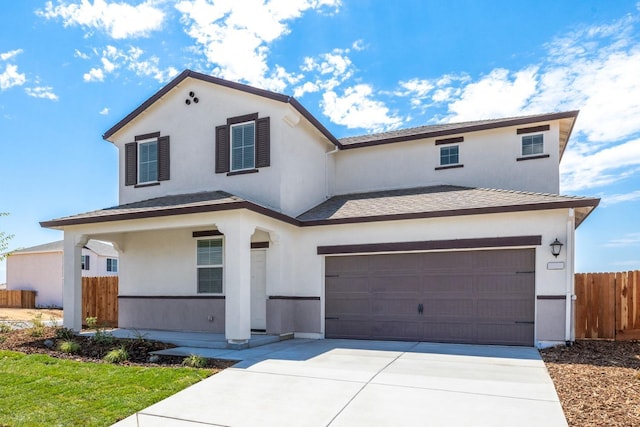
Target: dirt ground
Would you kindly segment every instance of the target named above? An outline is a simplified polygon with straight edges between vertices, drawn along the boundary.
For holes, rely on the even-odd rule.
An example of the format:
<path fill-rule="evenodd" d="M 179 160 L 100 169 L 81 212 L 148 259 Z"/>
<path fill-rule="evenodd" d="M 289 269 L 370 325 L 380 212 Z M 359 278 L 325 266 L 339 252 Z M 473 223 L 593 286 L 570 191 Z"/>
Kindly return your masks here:
<path fill-rule="evenodd" d="M 0 321 L 28 321 L 33 319 L 36 315 L 41 314 L 41 320 L 45 321 L 53 319 L 57 320 L 63 318 L 63 310 L 57 309 L 29 309 L 7 308 L 0 308 Z"/>
<path fill-rule="evenodd" d="M 606 427 L 640 426 L 640 341 L 619 342 L 596 340 L 577 341 L 572 347 L 561 346 L 540 351 L 555 386 L 568 422 L 570 426 L 583 427 L 608 426 Z"/>

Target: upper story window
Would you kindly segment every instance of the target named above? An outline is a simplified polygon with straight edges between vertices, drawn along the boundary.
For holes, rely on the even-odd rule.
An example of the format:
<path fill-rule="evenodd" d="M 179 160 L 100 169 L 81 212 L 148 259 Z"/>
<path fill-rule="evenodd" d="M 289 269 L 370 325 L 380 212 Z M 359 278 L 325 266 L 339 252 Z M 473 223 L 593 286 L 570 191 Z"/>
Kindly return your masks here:
<path fill-rule="evenodd" d="M 253 169 L 255 166 L 255 122 L 248 122 L 231 126 L 231 170 L 234 171 L 246 169 Z"/>
<path fill-rule="evenodd" d="M 139 158 L 139 174 L 138 183 L 158 182 L 158 144 L 157 140 L 146 142 L 142 142 L 138 144 L 139 152 L 138 160 Z"/>
<path fill-rule="evenodd" d="M 106 261 L 106 271 L 109 272 L 114 272 L 114 273 L 118 271 L 118 260 L 114 258 L 107 258 Z"/>
<path fill-rule="evenodd" d="M 222 239 L 205 239 L 197 240 L 197 293 L 212 293 L 221 294 L 223 291 L 223 246 Z"/>
<path fill-rule="evenodd" d="M 440 166 L 446 166 L 455 165 L 459 164 L 459 146 L 456 145 L 452 146 L 445 146 L 440 148 Z"/>
<path fill-rule="evenodd" d="M 544 150 L 543 143 L 543 134 L 537 134 L 535 135 L 526 135 L 522 137 L 522 155 L 525 156 L 543 154 Z"/>
<path fill-rule="evenodd" d="M 216 157 L 215 162 L 215 172 L 230 175 L 258 172 L 260 168 L 270 166 L 270 121 L 269 117 L 258 118 L 258 113 L 228 118 L 227 123 L 216 127 L 215 144 Z"/>
<path fill-rule="evenodd" d="M 152 133 L 141 135 L 135 137 L 135 142 L 125 144 L 125 163 L 124 167 L 125 183 L 126 186 L 137 186 L 159 185 L 160 181 L 170 180 L 170 140 L 169 136 L 160 136 L 160 132 Z"/>

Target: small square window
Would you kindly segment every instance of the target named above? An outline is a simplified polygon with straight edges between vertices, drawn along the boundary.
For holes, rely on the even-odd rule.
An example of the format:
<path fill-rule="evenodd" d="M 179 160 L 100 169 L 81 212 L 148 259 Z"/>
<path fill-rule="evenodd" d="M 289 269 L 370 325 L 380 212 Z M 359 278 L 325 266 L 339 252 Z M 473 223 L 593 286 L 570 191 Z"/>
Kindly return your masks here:
<path fill-rule="evenodd" d="M 196 255 L 197 271 L 197 293 L 214 293 L 221 294 L 223 291 L 223 250 L 222 239 L 203 239 L 197 241 L 197 251 Z"/>
<path fill-rule="evenodd" d="M 255 122 L 248 122 L 231 126 L 231 171 L 255 168 Z"/>
<path fill-rule="evenodd" d="M 109 272 L 114 272 L 114 273 L 118 271 L 118 260 L 113 258 L 107 258 L 106 261 L 106 271 Z"/>
<path fill-rule="evenodd" d="M 446 146 L 440 148 L 440 165 L 443 166 L 451 165 L 455 165 L 459 163 L 459 146 L 455 145 L 456 146 Z"/>
<path fill-rule="evenodd" d="M 157 140 L 141 143 L 139 145 L 139 183 L 156 182 L 158 179 L 158 144 Z"/>
<path fill-rule="evenodd" d="M 89 255 L 81 255 L 81 270 L 89 270 L 90 268 L 90 259 Z"/>
<path fill-rule="evenodd" d="M 522 155 L 525 156 L 535 155 L 539 154 L 543 154 L 544 150 L 543 143 L 543 134 L 538 134 L 536 135 L 527 135 L 522 137 Z"/>

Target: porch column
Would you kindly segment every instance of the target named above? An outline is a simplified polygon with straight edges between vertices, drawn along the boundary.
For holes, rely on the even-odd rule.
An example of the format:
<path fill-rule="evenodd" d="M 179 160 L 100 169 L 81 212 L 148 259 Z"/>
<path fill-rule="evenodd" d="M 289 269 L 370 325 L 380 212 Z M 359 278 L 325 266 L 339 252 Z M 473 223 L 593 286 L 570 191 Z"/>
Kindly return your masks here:
<path fill-rule="evenodd" d="M 225 308 L 225 337 L 230 345 L 242 345 L 247 343 L 251 336 L 251 271 L 251 252 L 250 248 L 252 235 L 255 227 L 249 225 L 241 219 L 227 221 L 222 224 L 217 224 L 218 228 L 224 235 L 224 278 Z"/>
<path fill-rule="evenodd" d="M 80 235 L 65 231 L 64 236 L 64 255 L 63 270 L 64 278 L 63 301 L 64 316 L 63 323 L 64 327 L 76 331 L 80 331 L 82 326 L 82 290 L 81 261 L 82 249 L 88 241 L 88 237 L 84 235 Z"/>

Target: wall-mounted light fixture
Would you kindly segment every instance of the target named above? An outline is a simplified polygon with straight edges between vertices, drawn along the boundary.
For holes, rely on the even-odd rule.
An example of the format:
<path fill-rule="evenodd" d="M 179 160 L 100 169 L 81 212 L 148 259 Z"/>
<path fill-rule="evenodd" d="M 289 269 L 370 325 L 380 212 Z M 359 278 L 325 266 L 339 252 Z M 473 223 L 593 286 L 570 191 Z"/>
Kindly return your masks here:
<path fill-rule="evenodd" d="M 551 253 L 557 258 L 561 251 L 563 244 L 556 238 L 550 245 L 551 249 Z"/>

